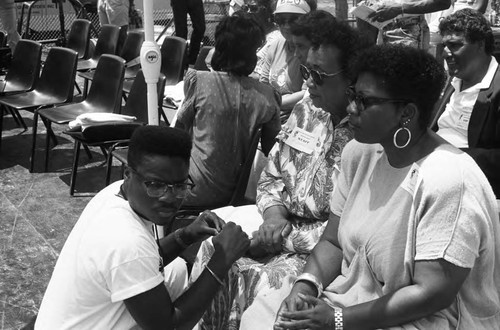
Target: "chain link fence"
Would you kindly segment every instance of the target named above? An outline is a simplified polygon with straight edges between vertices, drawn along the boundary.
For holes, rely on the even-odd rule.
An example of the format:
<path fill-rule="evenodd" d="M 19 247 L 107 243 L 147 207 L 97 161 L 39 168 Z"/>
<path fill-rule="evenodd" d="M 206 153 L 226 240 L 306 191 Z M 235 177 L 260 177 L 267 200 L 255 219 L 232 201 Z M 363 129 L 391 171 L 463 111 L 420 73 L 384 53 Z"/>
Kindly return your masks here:
<path fill-rule="evenodd" d="M 85 18 L 91 21 L 91 38 L 97 38 L 100 28 L 97 10 L 96 0 L 89 0 L 81 2 L 77 0 L 38 0 L 34 1 L 16 2 L 18 25 L 18 30 L 23 38 L 39 41 L 50 47 L 54 44 L 60 44 L 64 40 L 63 35 L 67 34 L 70 27 L 74 20 L 78 18 Z M 205 37 L 203 41 L 205 45 L 214 45 L 214 38 L 215 28 L 218 23 L 228 12 L 229 0 L 225 1 L 204 1 L 206 24 L 206 28 Z M 161 37 L 175 34 L 172 11 L 170 7 L 166 8 L 155 9 L 153 12 L 155 39 L 161 42 Z M 188 33 L 191 34 L 191 23 L 188 18 Z M 141 9 L 137 9 L 138 14 L 142 17 Z M 0 30 L 4 29 L 0 21 Z"/>

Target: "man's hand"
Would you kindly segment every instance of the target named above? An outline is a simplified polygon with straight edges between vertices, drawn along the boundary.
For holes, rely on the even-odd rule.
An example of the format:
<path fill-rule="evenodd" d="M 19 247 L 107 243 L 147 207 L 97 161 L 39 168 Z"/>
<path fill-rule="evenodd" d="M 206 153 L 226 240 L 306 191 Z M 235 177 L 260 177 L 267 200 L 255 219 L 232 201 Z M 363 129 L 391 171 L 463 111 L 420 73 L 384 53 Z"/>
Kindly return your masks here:
<path fill-rule="evenodd" d="M 199 214 L 196 220 L 189 225 L 184 228 L 183 233 L 183 239 L 191 244 L 205 239 L 209 236 L 215 236 L 221 231 L 225 224 L 224 220 L 220 218 L 212 211 L 207 210 Z"/>
<path fill-rule="evenodd" d="M 322 300 L 314 297 L 310 295 L 306 295 L 298 292 L 294 299 L 299 299 L 303 301 L 300 303 L 294 302 L 302 308 L 293 310 L 282 308 L 278 314 L 278 317 L 273 328 L 276 330 L 285 329 L 315 329 L 320 330 L 333 329 L 335 322 L 334 309 L 332 308 Z"/>
<path fill-rule="evenodd" d="M 395 3 L 389 3 L 378 6 L 378 7 L 375 12 L 372 13 L 368 15 L 368 19 L 369 18 L 373 21 L 379 22 L 383 22 L 389 20 L 390 20 L 403 13 L 402 10 L 401 4 Z"/>
<path fill-rule="evenodd" d="M 286 218 L 280 217 L 275 217 L 265 221 L 259 228 L 257 233 L 254 238 L 261 247 L 265 249 L 269 253 L 276 254 L 282 251 L 283 247 L 282 248 L 283 238 L 289 234 L 292 229 L 290 222 Z"/>
<path fill-rule="evenodd" d="M 213 237 L 212 242 L 215 250 L 212 259 L 215 259 L 218 264 L 222 263 L 225 267 L 227 269 L 238 259 L 245 254 L 250 245 L 250 241 L 247 234 L 243 231 L 240 226 L 232 222 L 229 222 L 224 226 L 219 234 Z"/>

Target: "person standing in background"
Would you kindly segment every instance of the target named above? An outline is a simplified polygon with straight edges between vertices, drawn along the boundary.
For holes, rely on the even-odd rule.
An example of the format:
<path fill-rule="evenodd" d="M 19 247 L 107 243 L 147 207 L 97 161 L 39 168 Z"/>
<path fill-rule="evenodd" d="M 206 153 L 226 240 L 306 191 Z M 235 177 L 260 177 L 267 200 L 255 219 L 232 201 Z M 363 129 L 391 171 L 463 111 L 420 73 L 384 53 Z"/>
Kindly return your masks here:
<path fill-rule="evenodd" d="M 100 25 L 107 24 L 111 24 L 120 27 L 120 33 L 116 51 L 117 54 L 119 54 L 124 43 L 127 34 L 129 22 L 129 16 L 130 0 L 98 0 L 98 13 Z"/>
<path fill-rule="evenodd" d="M 7 33 L 8 42 L 8 46 L 10 47 L 12 52 L 13 52 L 17 43 L 20 39 L 20 36 L 16 29 L 16 15 L 14 3 L 14 0 L 2 0 L 0 3 L 0 20 L 3 26 L 3 28 Z"/>
<path fill-rule="evenodd" d="M 187 15 L 189 14 L 192 24 L 193 31 L 192 32 L 189 45 L 188 62 L 190 64 L 194 64 L 196 60 L 205 31 L 206 27 L 205 22 L 205 14 L 202 0 L 171 0 L 171 6 L 173 11 L 175 30 L 175 35 L 187 40 L 187 35 L 188 31 L 187 26 Z"/>

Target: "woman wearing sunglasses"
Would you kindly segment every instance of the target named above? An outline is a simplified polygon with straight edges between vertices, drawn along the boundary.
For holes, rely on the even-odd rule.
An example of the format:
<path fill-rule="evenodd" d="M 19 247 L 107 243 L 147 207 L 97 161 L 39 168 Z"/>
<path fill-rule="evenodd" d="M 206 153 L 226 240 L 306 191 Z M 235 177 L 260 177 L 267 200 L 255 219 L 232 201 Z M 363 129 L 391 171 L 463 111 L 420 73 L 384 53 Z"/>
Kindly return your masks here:
<path fill-rule="evenodd" d="M 430 54 L 410 46 L 375 46 L 362 55 L 354 69 L 358 80 L 349 92 L 349 120 L 355 138 L 344 148 L 339 180 L 331 198 L 331 214 L 324 233 L 312 252 L 302 274 L 296 278 L 291 293 L 283 302 L 275 324 L 275 329 L 458 329 L 496 329 L 500 323 L 500 223 L 494 194 L 486 178 L 472 158 L 451 145 L 427 128 L 435 103 L 438 99 L 445 79 L 444 69 Z"/>
<path fill-rule="evenodd" d="M 299 17 L 317 8 L 317 0 L 278 0 L 276 6 L 274 13 L 274 20 L 278 26 L 281 36 L 279 37 L 270 44 L 260 66 L 260 81 L 270 85 L 277 90 L 281 97 L 281 120 L 284 124 L 288 118 L 293 107 L 304 95 L 303 81 L 299 69 L 300 62 L 294 55 L 294 48 L 290 28 Z"/>
<path fill-rule="evenodd" d="M 346 108 L 348 104 L 346 89 L 351 83 L 347 68 L 351 57 L 358 53 L 359 45 L 357 34 L 349 25 L 339 22 L 332 16 L 330 20 L 324 20 L 321 28 L 315 31 L 305 70 L 311 74 L 305 77 L 312 97 L 306 96 L 294 108 L 289 119 L 282 127 L 258 183 L 256 205 L 235 208 L 228 219 L 223 213 L 219 216 L 242 225 L 253 240 L 247 257 L 239 259 L 231 270 L 223 287 L 202 319 L 201 328 L 234 329 L 271 329 L 281 302 L 290 291 L 291 283 L 286 280 L 286 275 L 299 275 L 313 247 L 318 241 L 329 215 L 329 200 L 337 181 L 341 152 L 353 135 L 348 125 Z M 202 272 L 206 262 L 215 251 L 209 241 L 203 241 L 191 273 L 191 280 L 195 280 Z"/>

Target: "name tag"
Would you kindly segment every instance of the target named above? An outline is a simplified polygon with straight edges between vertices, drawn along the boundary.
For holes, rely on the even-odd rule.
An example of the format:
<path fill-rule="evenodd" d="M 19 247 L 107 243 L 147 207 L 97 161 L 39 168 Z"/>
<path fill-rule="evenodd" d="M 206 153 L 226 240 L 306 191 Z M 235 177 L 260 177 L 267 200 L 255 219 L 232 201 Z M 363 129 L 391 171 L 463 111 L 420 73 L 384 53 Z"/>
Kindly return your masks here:
<path fill-rule="evenodd" d="M 411 168 L 401 186 L 401 187 L 407 191 L 412 195 L 414 195 L 415 189 L 419 175 L 419 167 L 420 166 L 415 163 L 414 163 Z"/>
<path fill-rule="evenodd" d="M 301 128 L 295 127 L 291 133 L 288 137 L 284 142 L 291 147 L 307 154 L 311 154 L 315 148 L 317 138 L 311 133 Z"/>
<path fill-rule="evenodd" d="M 470 115 L 472 114 L 461 114 L 458 119 L 458 120 L 457 124 L 458 128 L 462 129 L 466 131 L 468 130 L 469 120 L 470 122 Z"/>

